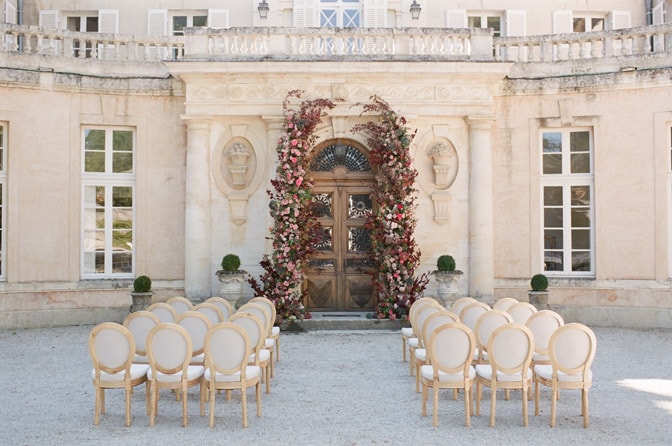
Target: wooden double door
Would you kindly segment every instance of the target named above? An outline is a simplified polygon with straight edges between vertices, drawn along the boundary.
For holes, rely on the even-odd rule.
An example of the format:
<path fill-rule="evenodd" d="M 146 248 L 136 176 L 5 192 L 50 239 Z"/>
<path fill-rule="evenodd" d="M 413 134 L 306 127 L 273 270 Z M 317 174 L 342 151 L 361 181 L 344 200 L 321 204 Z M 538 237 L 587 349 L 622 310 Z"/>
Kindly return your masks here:
<path fill-rule="evenodd" d="M 373 291 L 371 283 L 371 243 L 370 230 L 364 226 L 372 213 L 374 204 L 371 197 L 372 183 L 369 181 L 341 182 L 317 180 L 315 184 L 314 192 L 319 211 L 319 221 L 322 227 L 322 236 L 317 251 L 308 262 L 307 281 L 308 300 L 307 306 L 310 311 L 371 311 L 373 307 Z"/>

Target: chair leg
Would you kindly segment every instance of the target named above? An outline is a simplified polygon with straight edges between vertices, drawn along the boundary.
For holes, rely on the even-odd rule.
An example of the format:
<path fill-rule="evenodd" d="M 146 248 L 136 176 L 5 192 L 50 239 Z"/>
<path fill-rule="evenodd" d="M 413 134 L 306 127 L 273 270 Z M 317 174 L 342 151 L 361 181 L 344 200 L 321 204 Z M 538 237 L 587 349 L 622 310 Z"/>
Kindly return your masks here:
<path fill-rule="evenodd" d="M 412 377 L 414 373 L 414 365 L 415 349 L 413 348 L 409 348 L 409 373 Z"/>
<path fill-rule="evenodd" d="M 241 406 L 243 421 L 243 427 L 246 428 L 248 427 L 247 413 L 246 400 L 246 389 L 242 387 L 241 392 Z"/>
<path fill-rule="evenodd" d="M 477 379 L 476 386 L 476 407 L 475 414 L 480 417 L 480 404 L 482 397 L 482 384 Z"/>
<path fill-rule="evenodd" d="M 101 389 L 97 386 L 95 390 L 94 405 L 94 425 L 98 425 L 99 424 L 100 412 L 100 395 Z"/>
<path fill-rule="evenodd" d="M 415 374 L 415 388 L 416 394 L 420 392 L 419 386 L 420 382 L 420 369 L 422 364 L 416 358 L 415 363 L 416 361 Z"/>
<path fill-rule="evenodd" d="M 540 398 L 539 393 L 540 388 L 539 381 L 535 380 L 535 386 L 534 391 L 535 397 L 534 395 L 535 403 L 535 416 L 539 416 L 540 412 L 539 405 Z"/>
<path fill-rule="evenodd" d="M 404 362 L 404 364 L 407 360 L 406 349 L 406 338 L 402 333 L 402 362 Z"/>
<path fill-rule="evenodd" d="M 269 366 L 267 365 L 264 369 L 263 376 L 264 374 L 264 379 L 266 387 L 266 394 L 269 394 L 270 392 L 270 381 L 269 370 Z"/>
<path fill-rule="evenodd" d="M 182 395 L 183 416 L 183 427 L 187 427 L 188 425 L 187 410 L 187 397 L 188 393 L 187 391 L 186 384 L 184 384 L 184 387 L 182 391 L 183 397 Z"/>
<path fill-rule="evenodd" d="M 551 403 L 551 412 L 550 427 L 554 427 L 555 426 L 556 408 L 557 388 L 554 384 L 552 388 Z"/>
<path fill-rule="evenodd" d="M 158 396 L 158 392 L 155 384 L 152 384 L 150 394 L 150 408 L 149 425 L 154 427 L 156 413 L 157 409 Z"/>
<path fill-rule="evenodd" d="M 215 390 L 214 386 L 211 386 L 209 391 L 210 397 L 210 406 L 209 423 L 209 427 L 214 427 L 215 405 Z M 229 391 L 230 392 L 231 391 L 227 390 L 227 395 Z"/>
<path fill-rule="evenodd" d="M 438 426 L 438 397 L 439 393 L 438 382 L 436 379 L 433 384 L 433 426 L 436 427 Z"/>
<path fill-rule="evenodd" d="M 524 426 L 527 427 L 529 423 L 528 420 L 528 390 L 527 386 L 523 386 L 522 393 L 523 415 Z"/>
<path fill-rule="evenodd" d="M 280 362 L 280 341 L 279 337 L 275 339 L 276 343 L 276 361 L 279 362 Z"/>
<path fill-rule="evenodd" d="M 581 390 L 582 394 L 582 415 L 584 420 L 583 423 L 583 427 L 585 428 L 589 427 L 589 418 L 588 395 L 588 389 L 583 389 Z"/>
<path fill-rule="evenodd" d="M 496 386 L 494 382 L 493 383 L 491 387 L 491 393 L 490 422 L 490 426 L 493 427 L 495 426 L 495 422 L 496 400 Z"/>
<path fill-rule="evenodd" d="M 421 416 L 424 417 L 426 416 L 426 403 L 428 395 L 428 387 L 424 380 L 423 379 L 422 388 L 422 392 L 421 403 L 422 401 L 421 410 Z"/>
<path fill-rule="evenodd" d="M 465 425 L 466 427 L 470 427 L 470 423 L 471 401 L 471 387 L 466 387 L 465 390 L 464 394 L 465 414 Z"/>
<path fill-rule="evenodd" d="M 105 414 L 105 389 L 101 387 L 100 390 L 100 414 Z"/>
<path fill-rule="evenodd" d="M 125 394 L 126 416 L 126 426 L 129 427 L 131 426 L 131 398 L 132 388 L 130 387 L 125 389 Z"/>
<path fill-rule="evenodd" d="M 255 392 L 257 408 L 257 417 L 261 417 L 262 415 L 261 400 L 261 388 L 260 383 L 257 383 L 255 387 Z"/>
<path fill-rule="evenodd" d="M 202 418 L 204 415 L 204 407 L 206 381 L 202 379 L 201 380 L 201 381 L 199 389 L 199 414 Z"/>
<path fill-rule="evenodd" d="M 273 350 L 271 350 L 270 353 L 270 377 L 273 378 L 274 378 L 274 355 L 275 357 Z"/>

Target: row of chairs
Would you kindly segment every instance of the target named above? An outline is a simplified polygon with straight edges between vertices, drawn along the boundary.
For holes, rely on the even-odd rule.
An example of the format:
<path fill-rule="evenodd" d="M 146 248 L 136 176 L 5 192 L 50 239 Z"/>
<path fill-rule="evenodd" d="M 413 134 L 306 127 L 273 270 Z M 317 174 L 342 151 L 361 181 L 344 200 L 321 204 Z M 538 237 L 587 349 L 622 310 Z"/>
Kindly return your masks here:
<path fill-rule="evenodd" d="M 141 311 L 130 314 L 125 320 L 123 325 L 110 322 L 95 326 L 89 337 L 89 349 L 94 366 L 92 374 L 95 393 L 94 424 L 99 424 L 99 414 L 105 412 L 105 388 L 122 388 L 126 389 L 126 426 L 131 425 L 130 397 L 133 387 L 146 382 L 146 403 L 150 426 L 154 424 L 158 408 L 159 389 L 166 388 L 175 390 L 177 399 L 182 398 L 183 410 L 183 425 L 187 427 L 187 388 L 200 384 L 201 416 L 204 416 L 204 400 L 210 400 L 210 427 L 214 426 L 215 402 L 215 390 L 226 390 L 228 400 L 233 389 L 240 389 L 242 393 L 243 426 L 248 427 L 245 389 L 256 386 L 257 416 L 261 416 L 260 383 L 265 381 L 266 393 L 270 393 L 270 379 L 273 375 L 273 348 L 276 342 L 271 338 L 275 309 L 273 303 L 266 298 L 255 298 L 225 319 L 212 320 L 195 306 L 176 315 L 173 321 L 161 321 L 158 315 L 150 311 Z M 165 316 L 171 313 L 164 304 L 152 308 Z"/>
<path fill-rule="evenodd" d="M 456 399 L 458 387 L 465 391 L 465 423 L 470 425 L 471 403 L 471 388 L 476 385 L 476 414 L 480 415 L 480 403 L 483 385 L 491 387 L 491 401 L 490 424 L 495 425 L 496 392 L 498 388 L 506 389 L 506 400 L 510 388 L 523 390 L 523 424 L 528 425 L 527 402 L 532 382 L 535 382 L 535 415 L 539 415 L 539 383 L 552 387 L 551 426 L 555 425 L 556 403 L 559 387 L 582 389 L 582 411 L 584 426 L 588 427 L 588 410 L 587 391 L 592 383 L 591 365 L 595 352 L 595 337 L 590 329 L 580 324 L 568 324 L 566 329 L 561 316 L 550 310 L 530 310 L 526 319 L 516 321 L 511 314 L 500 308 L 526 307 L 514 302 L 500 303 L 492 308 L 471 298 L 456 302 L 452 309 L 459 311 L 459 315 L 442 307 L 432 298 L 421 298 L 410 309 L 411 330 L 401 334 L 407 337 L 411 353 L 411 372 L 416 378 L 416 391 L 422 382 L 422 415 L 426 416 L 426 402 L 429 388 L 434 388 L 434 411 L 433 424 L 437 426 L 438 392 L 439 388 L 453 388 Z"/>

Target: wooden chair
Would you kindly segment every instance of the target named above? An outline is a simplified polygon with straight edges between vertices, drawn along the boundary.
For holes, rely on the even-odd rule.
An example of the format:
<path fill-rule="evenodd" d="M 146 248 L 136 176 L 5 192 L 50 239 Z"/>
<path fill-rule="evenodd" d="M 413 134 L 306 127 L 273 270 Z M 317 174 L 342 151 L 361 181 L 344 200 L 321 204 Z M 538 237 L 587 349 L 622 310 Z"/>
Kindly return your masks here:
<path fill-rule="evenodd" d="M 464 308 L 468 305 L 472 303 L 478 302 L 477 300 L 471 297 L 463 297 L 456 300 L 455 300 L 451 306 L 450 310 L 454 313 L 459 316 Z"/>
<path fill-rule="evenodd" d="M 533 334 L 535 341 L 535 351 L 532 358 L 531 367 L 540 364 L 550 364 L 550 359 L 548 355 L 548 344 L 553 333 L 559 328 L 564 325 L 564 320 L 559 314 L 551 310 L 542 310 L 531 315 L 526 324 Z"/>
<path fill-rule="evenodd" d="M 427 355 L 427 347 L 430 336 L 436 329 L 438 327 L 444 324 L 459 321 L 459 318 L 453 312 L 446 310 L 442 310 L 429 315 L 426 319 L 420 332 L 419 343 L 419 347 L 414 350 L 415 357 L 414 359 L 416 367 L 415 380 L 416 392 L 420 392 L 420 369 L 422 365 L 430 364 Z"/>
<path fill-rule="evenodd" d="M 216 304 L 203 302 L 193 307 L 193 311 L 199 312 L 207 316 L 213 326 L 214 325 L 224 321 L 224 316 Z"/>
<path fill-rule="evenodd" d="M 193 348 L 190 336 L 186 329 L 174 323 L 161 323 L 152 329 L 148 336 L 147 345 L 150 368 L 147 373 L 147 378 L 150 388 L 150 418 L 149 425 L 153 427 L 158 411 L 159 393 L 161 389 L 174 389 L 182 394 L 183 427 L 187 427 L 188 423 L 187 412 L 187 391 L 189 387 L 201 385 L 201 395 L 203 391 L 202 377 L 204 373 L 204 367 L 200 365 L 190 365 Z"/>
<path fill-rule="evenodd" d="M 414 328 L 414 332 L 416 336 L 408 340 L 410 353 L 409 368 L 409 375 L 414 376 L 416 367 L 415 362 L 415 350 L 418 348 L 424 348 L 420 340 L 422 327 L 427 317 L 434 313 L 445 311 L 445 308 L 439 304 L 433 304 L 429 303 L 422 306 L 414 316 L 414 321 L 412 321 L 412 325 Z"/>
<path fill-rule="evenodd" d="M 131 396 L 133 387 L 146 382 L 146 376 L 149 366 L 145 364 L 134 364 L 133 359 L 135 352 L 135 343 L 131 332 L 125 326 L 112 322 L 107 322 L 98 325 L 91 330 L 88 340 L 88 348 L 93 364 L 92 377 L 95 390 L 94 425 L 99 425 L 100 413 L 105 414 L 105 389 L 121 388 L 125 390 L 126 416 L 126 426 L 131 426 Z"/>
<path fill-rule="evenodd" d="M 464 389 L 465 419 L 465 425 L 470 427 L 471 403 L 472 389 L 475 377 L 475 370 L 471 364 L 472 356 L 475 346 L 475 341 L 472 331 L 460 322 L 442 324 L 434 330 L 428 341 L 427 356 L 432 365 L 423 365 L 420 370 L 422 381 L 422 417 L 426 416 L 426 403 L 428 395 L 428 388 L 433 388 L 433 427 L 438 425 L 438 395 L 440 388 Z"/>
<path fill-rule="evenodd" d="M 187 311 L 177 316 L 176 322 L 175 323 L 186 329 L 190 336 L 192 344 L 192 354 L 190 362 L 191 365 L 204 365 L 204 341 L 207 333 L 212 324 L 205 314 L 195 311 Z"/>
<path fill-rule="evenodd" d="M 155 314 L 159 318 L 162 323 L 174 322 L 176 318 L 177 314 L 174 308 L 170 305 L 164 302 L 160 302 L 150 305 L 146 310 Z"/>
<path fill-rule="evenodd" d="M 534 340 L 531 331 L 523 325 L 516 323 L 511 323 L 499 327 L 493 332 L 488 342 L 489 364 L 476 364 L 476 386 L 477 390 L 476 403 L 476 414 L 480 416 L 480 401 L 482 397 L 482 385 L 489 386 L 491 390 L 490 426 L 494 427 L 495 423 L 496 401 L 496 393 L 499 388 L 510 389 L 520 389 L 522 393 L 522 406 L 524 426 L 528 426 L 528 392 L 532 383 L 532 372 L 529 367 L 534 349 Z"/>
<path fill-rule="evenodd" d="M 274 377 L 274 363 L 273 359 L 274 355 L 275 341 L 271 337 L 271 333 L 273 325 L 272 314 L 269 308 L 265 305 L 257 303 L 249 302 L 239 308 L 238 312 L 254 314 L 262 323 L 264 330 L 264 340 L 263 347 L 269 351 L 271 357 L 270 366 L 270 378 Z"/>
<path fill-rule="evenodd" d="M 476 341 L 476 350 L 474 362 L 480 364 L 487 364 L 489 359 L 487 351 L 488 342 L 493 332 L 499 327 L 513 322 L 513 320 L 509 314 L 502 310 L 492 309 L 480 315 L 478 318 L 475 325 L 474 333 Z"/>
<path fill-rule="evenodd" d="M 404 327 L 401 329 L 402 347 L 402 362 L 407 362 L 407 356 L 408 340 L 413 337 L 416 337 L 412 324 L 411 327 Z M 418 299 L 413 303 L 409 309 L 408 320 L 411 322 L 415 314 L 419 308 L 426 304 L 431 303 L 438 303 L 434 297 L 423 297 Z"/>
<path fill-rule="evenodd" d="M 210 403 L 209 426 L 214 428 L 216 390 L 226 390 L 227 394 L 232 390 L 240 390 L 243 427 L 248 427 L 246 400 L 246 390 L 250 387 L 255 387 L 257 411 L 257 416 L 261 417 L 261 393 L 260 386 L 261 368 L 257 365 L 249 365 L 248 360 L 251 343 L 245 330 L 240 326 L 231 322 L 223 322 L 212 327 L 208 332 L 205 339 L 205 346 L 206 368 L 203 380 L 205 387 L 209 392 Z M 201 413 L 203 413 L 203 395 L 201 395 Z"/>
<path fill-rule="evenodd" d="M 551 401 L 551 413 L 550 426 L 554 427 L 556 423 L 556 415 L 557 397 L 559 389 L 580 389 L 582 396 L 582 406 L 581 411 L 584 429 L 589 426 L 588 391 L 592 384 L 592 375 L 591 367 L 596 351 L 596 338 L 593 331 L 585 325 L 577 323 L 570 323 L 558 328 L 551 336 L 548 347 L 548 352 L 550 360 L 550 365 L 539 364 L 534 367 L 535 394 L 535 414 L 538 413 L 539 399 L 539 383 L 552 388 Z"/>
<path fill-rule="evenodd" d="M 125 319 L 123 325 L 132 333 L 135 344 L 135 354 L 133 360 L 134 363 L 144 364 L 148 364 L 148 360 L 146 350 L 146 341 L 150 330 L 161 322 L 157 315 L 148 311 L 138 311 L 129 314 Z"/>
<path fill-rule="evenodd" d="M 500 310 L 507 311 L 509 307 L 518 303 L 520 302 L 517 299 L 506 297 L 502 298 L 501 298 L 494 303 L 492 308 Z"/>
<path fill-rule="evenodd" d="M 277 317 L 277 311 L 274 302 L 267 298 L 262 296 L 258 296 L 251 299 L 248 303 L 255 303 L 267 306 L 271 312 L 271 332 L 269 337 L 274 340 L 275 344 L 275 361 L 278 362 L 280 361 L 280 327 L 275 325 Z"/>
<path fill-rule="evenodd" d="M 222 314 L 223 321 L 228 321 L 229 318 L 235 311 L 229 302 L 225 299 L 221 297 L 215 296 L 207 299 L 204 303 L 211 303 L 217 306 L 220 310 Z"/>
<path fill-rule="evenodd" d="M 527 302 L 520 302 L 508 308 L 507 312 L 512 316 L 514 322 L 519 323 L 525 325 L 530 317 L 537 312 L 537 309 L 531 304 Z"/>
<path fill-rule="evenodd" d="M 191 301 L 181 296 L 176 296 L 168 299 L 166 302 L 174 308 L 177 316 L 185 312 L 193 310 L 193 305 Z"/>
<path fill-rule="evenodd" d="M 266 388 L 265 390 L 268 395 L 270 392 L 270 353 L 267 349 L 263 348 L 264 344 L 264 328 L 262 323 L 257 317 L 250 313 L 241 312 L 237 312 L 230 318 L 230 322 L 234 323 L 242 327 L 247 334 L 250 342 L 250 352 L 248 360 L 249 364 L 261 367 L 262 373 L 262 380 L 265 384 Z"/>
<path fill-rule="evenodd" d="M 482 302 L 473 302 L 468 304 L 464 307 L 459 315 L 461 322 L 468 326 L 474 332 L 476 322 L 479 317 L 483 314 L 491 309 L 488 305 Z"/>

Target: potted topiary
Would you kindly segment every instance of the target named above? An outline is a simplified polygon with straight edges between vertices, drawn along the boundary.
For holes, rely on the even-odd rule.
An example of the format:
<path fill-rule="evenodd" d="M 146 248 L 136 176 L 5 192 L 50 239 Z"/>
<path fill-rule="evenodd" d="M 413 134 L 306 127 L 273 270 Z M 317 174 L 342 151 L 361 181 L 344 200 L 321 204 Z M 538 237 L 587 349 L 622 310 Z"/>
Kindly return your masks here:
<path fill-rule="evenodd" d="M 132 304 L 130 308 L 130 312 L 145 310 L 151 303 L 152 294 L 151 287 L 152 283 L 150 278 L 144 274 L 136 278 L 133 283 L 133 289 L 131 293 L 132 299 Z"/>
<path fill-rule="evenodd" d="M 548 278 L 543 274 L 535 274 L 531 279 L 530 284 L 532 289 L 528 291 L 528 296 L 529 302 L 539 310 L 548 309 Z"/>
<path fill-rule="evenodd" d="M 452 289 L 452 284 L 463 274 L 461 270 L 456 270 L 456 263 L 454 258 L 450 255 L 441 255 L 437 260 L 437 270 L 432 272 L 437 282 L 437 296 L 444 304 L 448 309 L 457 296 L 457 291 Z"/>
<path fill-rule="evenodd" d="M 221 270 L 215 272 L 220 282 L 220 295 L 228 301 L 233 306 L 237 308 L 242 304 L 241 300 L 243 292 L 243 283 L 248 272 L 239 269 L 241 264 L 239 256 L 234 254 L 226 254 L 221 261 Z"/>

